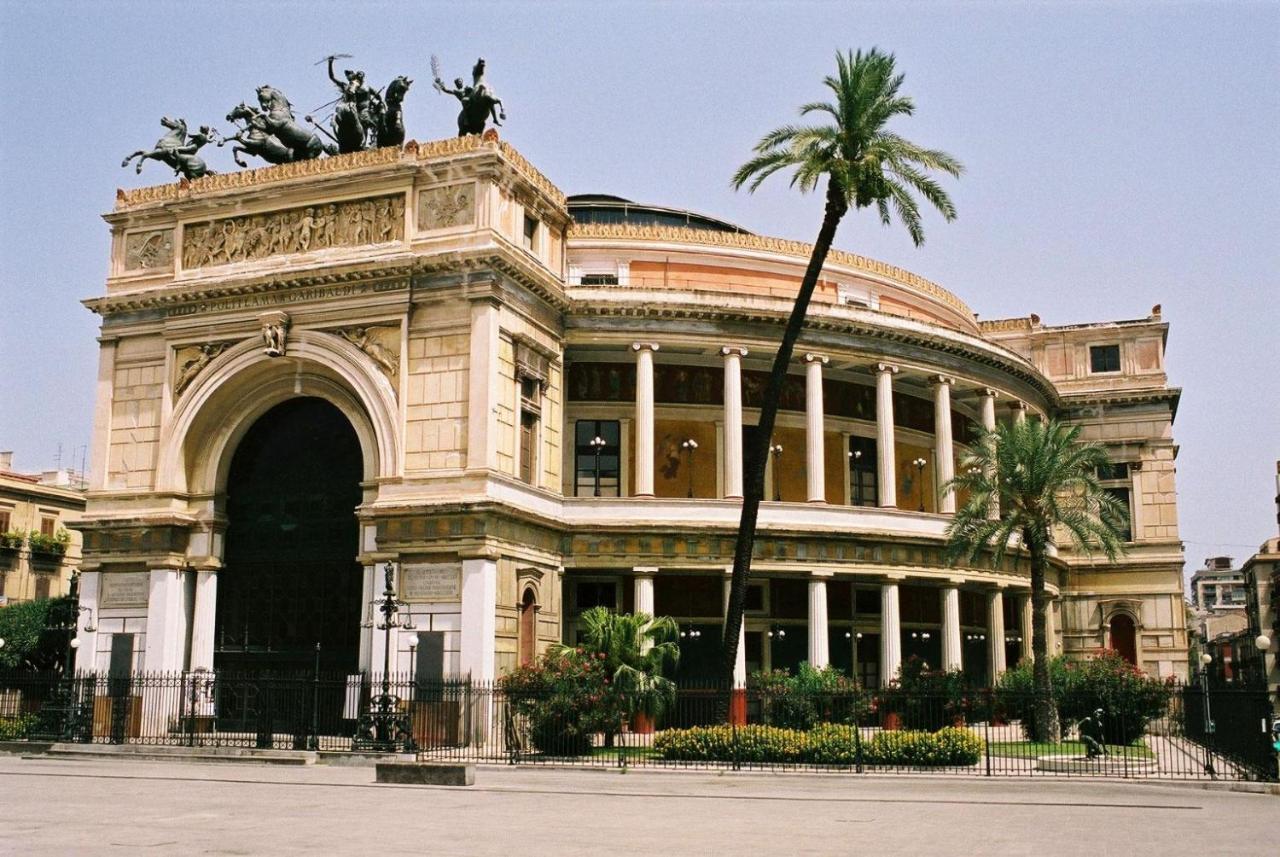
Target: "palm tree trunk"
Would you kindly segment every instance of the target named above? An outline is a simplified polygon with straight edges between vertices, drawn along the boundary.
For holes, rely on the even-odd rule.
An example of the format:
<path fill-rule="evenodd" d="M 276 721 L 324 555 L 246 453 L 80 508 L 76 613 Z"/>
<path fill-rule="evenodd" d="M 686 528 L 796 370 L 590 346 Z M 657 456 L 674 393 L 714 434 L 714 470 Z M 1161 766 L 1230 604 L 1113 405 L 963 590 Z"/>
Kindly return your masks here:
<path fill-rule="evenodd" d="M 1059 737 L 1057 710 L 1053 697 L 1049 668 L 1046 611 L 1049 607 L 1049 598 L 1045 588 L 1047 565 L 1046 540 L 1027 530 L 1024 534 L 1024 541 L 1030 552 L 1031 588 L 1033 605 L 1032 638 L 1033 668 L 1033 716 L 1031 740 L 1037 742 L 1056 742 Z"/>
<path fill-rule="evenodd" d="M 759 507 L 764 491 L 765 466 L 781 394 L 796 343 L 802 330 L 807 309 L 839 224 L 848 207 L 842 190 L 832 178 L 828 178 L 824 219 L 772 368 L 764 393 L 758 426 L 745 452 L 744 493 L 739 529 L 736 542 L 729 600 L 724 628 L 722 668 L 725 686 L 731 689 L 742 622 Z M 722 702 L 727 716 L 730 695 L 725 694 Z"/>

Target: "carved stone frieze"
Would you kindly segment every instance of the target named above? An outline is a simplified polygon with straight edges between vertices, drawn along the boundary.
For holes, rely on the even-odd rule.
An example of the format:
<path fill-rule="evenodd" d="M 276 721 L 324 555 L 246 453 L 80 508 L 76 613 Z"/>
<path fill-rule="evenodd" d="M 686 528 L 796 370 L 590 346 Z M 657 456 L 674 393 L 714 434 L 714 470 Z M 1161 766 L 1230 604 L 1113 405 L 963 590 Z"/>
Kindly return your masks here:
<path fill-rule="evenodd" d="M 182 259 L 184 268 L 200 268 L 258 259 L 281 254 L 307 252 L 335 247 L 369 245 L 401 241 L 404 237 L 404 197 L 398 194 L 303 207 L 268 213 L 228 218 L 184 227 Z"/>
<path fill-rule="evenodd" d="M 223 342 L 212 342 L 196 346 L 190 346 L 179 349 L 176 354 L 174 363 L 176 372 L 173 388 L 174 396 L 180 396 L 209 364 L 228 348 L 231 343 Z"/>
<path fill-rule="evenodd" d="M 170 268 L 173 264 L 174 252 L 174 229 L 162 229 L 129 233 L 125 239 L 125 254 L 124 267 L 126 271 L 133 271 Z"/>
<path fill-rule="evenodd" d="M 290 319 L 287 313 L 280 311 L 262 313 L 259 317 L 262 325 L 262 336 L 264 344 L 264 353 L 270 357 L 280 357 L 285 356 L 287 344 L 287 336 L 290 325 Z"/>
<path fill-rule="evenodd" d="M 468 225 L 475 222 L 475 183 L 468 182 L 423 190 L 418 195 L 417 224 L 419 231 L 433 231 Z"/>
<path fill-rule="evenodd" d="M 368 356 L 390 380 L 394 381 L 398 373 L 399 365 L 399 328 L 392 326 L 356 326 L 339 329 L 336 332 Z"/>

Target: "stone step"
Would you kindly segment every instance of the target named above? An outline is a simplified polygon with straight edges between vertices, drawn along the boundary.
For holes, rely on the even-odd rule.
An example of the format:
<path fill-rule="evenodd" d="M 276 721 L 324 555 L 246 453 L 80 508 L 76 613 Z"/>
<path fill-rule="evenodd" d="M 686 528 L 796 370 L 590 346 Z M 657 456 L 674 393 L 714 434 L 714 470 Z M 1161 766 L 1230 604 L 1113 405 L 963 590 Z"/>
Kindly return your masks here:
<path fill-rule="evenodd" d="M 160 760 L 211 763 L 234 763 L 292 765 L 314 765 L 318 755 L 313 751 L 277 750 L 235 747 L 183 747 L 156 745 L 101 745 L 55 744 L 42 754 L 31 758 Z"/>

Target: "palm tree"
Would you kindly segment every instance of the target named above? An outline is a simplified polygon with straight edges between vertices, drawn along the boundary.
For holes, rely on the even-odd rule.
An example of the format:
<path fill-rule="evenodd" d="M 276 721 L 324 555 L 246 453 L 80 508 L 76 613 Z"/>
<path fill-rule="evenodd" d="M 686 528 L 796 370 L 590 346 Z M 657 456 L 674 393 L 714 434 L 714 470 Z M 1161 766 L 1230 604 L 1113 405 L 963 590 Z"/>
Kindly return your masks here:
<path fill-rule="evenodd" d="M 1123 531 L 1129 510 L 1097 482 L 1097 469 L 1108 464 L 1107 451 L 1097 443 L 1077 443 L 1081 428 L 1050 421 L 1025 420 L 982 432 L 961 459 L 960 472 L 947 486 L 968 496 L 947 527 L 948 551 L 951 561 L 974 562 L 987 553 L 993 565 L 998 565 L 1012 545 L 1024 547 L 1029 557 L 1033 608 L 1032 639 L 1034 714 L 1031 737 L 1033 741 L 1056 741 L 1059 733 L 1048 666 L 1045 610 L 1049 600 L 1045 587 L 1049 548 L 1056 532 L 1065 533 L 1076 548 L 1086 553 L 1098 548 L 1112 561 L 1125 549 Z"/>
<path fill-rule="evenodd" d="M 656 719 L 675 702 L 676 684 L 662 675 L 664 671 L 678 662 L 680 651 L 678 644 L 678 624 L 671 617 L 653 617 L 646 613 L 616 614 L 602 606 L 585 610 L 580 617 L 583 626 L 581 647 L 593 653 L 603 654 L 604 666 L 628 716 L 640 713 Z M 557 646 L 562 650 L 573 649 L 568 646 Z"/>
<path fill-rule="evenodd" d="M 738 169 L 732 180 L 733 187 L 754 192 L 766 178 L 782 170 L 793 169 L 791 185 L 809 193 L 826 180 L 824 218 L 764 391 L 758 427 L 745 451 L 744 493 L 723 642 L 725 684 L 731 683 L 743 615 L 759 506 L 763 497 L 765 465 L 781 392 L 812 294 L 840 222 L 848 210 L 875 207 L 883 225 L 891 224 L 891 213 L 896 213 L 917 246 L 924 242 L 917 193 L 950 221 L 957 215 L 949 196 L 928 173 L 934 169 L 957 177 L 964 169 L 958 160 L 943 151 L 922 148 L 885 128 L 891 118 L 914 114 L 914 101 L 900 92 L 903 76 L 895 73 L 895 58 L 874 48 L 867 52 L 837 54 L 837 75 L 824 78 L 835 102 L 813 102 L 800 107 L 800 115 L 825 114 L 826 124 L 784 126 L 766 134 L 755 147 L 756 155 Z"/>

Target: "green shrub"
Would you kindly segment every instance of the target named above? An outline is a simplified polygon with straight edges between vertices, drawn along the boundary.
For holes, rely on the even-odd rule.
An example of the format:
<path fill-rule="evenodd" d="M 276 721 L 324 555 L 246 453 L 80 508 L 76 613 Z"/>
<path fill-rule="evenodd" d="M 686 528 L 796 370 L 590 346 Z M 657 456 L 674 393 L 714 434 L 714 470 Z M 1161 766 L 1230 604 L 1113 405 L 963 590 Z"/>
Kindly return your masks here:
<path fill-rule="evenodd" d="M 26 532 L 15 530 L 8 530 L 10 531 L 0 532 L 0 549 L 17 550 L 21 548 L 26 538 Z"/>
<path fill-rule="evenodd" d="M 1172 683 L 1148 675 L 1116 652 L 1108 650 L 1095 657 L 1075 661 L 1062 655 L 1049 662 L 1050 681 L 1064 732 L 1100 707 L 1104 712 L 1104 738 L 1107 744 L 1131 744 L 1144 734 L 1148 723 L 1166 713 L 1172 688 Z M 1024 662 L 1002 676 L 996 689 L 999 700 L 1012 716 L 1021 718 L 1026 731 L 1031 721 L 1034 700 L 1031 662 Z"/>
<path fill-rule="evenodd" d="M 865 741 L 854 726 L 825 724 L 808 731 L 794 730 L 762 725 L 697 727 L 659 732 L 654 741 L 655 754 L 665 760 L 792 764 L 802 763 L 839 766 L 855 765 L 921 767 L 963 766 L 976 764 L 983 757 L 984 741 L 968 729 L 945 727 L 935 732 L 903 731 L 879 732 Z"/>
<path fill-rule="evenodd" d="M 593 736 L 597 733 L 614 734 L 621 728 L 625 711 L 606 674 L 603 655 L 586 653 L 581 650 L 565 650 L 547 654 L 537 664 L 521 667 L 500 679 L 498 686 L 508 701 L 508 715 L 513 718 L 512 726 L 523 723 L 529 740 L 536 749 L 548 755 L 584 755 L 591 752 Z"/>
<path fill-rule="evenodd" d="M 913 655 L 901 664 L 898 674 L 880 696 L 880 710 L 901 715 L 904 727 L 908 729 L 933 731 L 971 719 L 977 706 L 975 690 L 962 670 L 944 670 L 930 669 L 927 663 Z"/>
<path fill-rule="evenodd" d="M 809 730 L 820 723 L 856 724 L 870 709 L 870 698 L 857 682 L 831 666 L 818 669 L 807 663 L 801 663 L 795 676 L 784 670 L 755 673 L 749 677 L 748 686 L 760 701 L 763 723 L 789 729 Z"/>
<path fill-rule="evenodd" d="M 25 714 L 14 717 L 6 717 L 0 718 L 0 741 L 20 740 L 26 738 L 36 726 L 38 718 L 36 714 Z"/>
<path fill-rule="evenodd" d="M 0 638 L 5 640 L 5 646 L 0 648 L 0 669 L 46 670 L 60 668 L 65 661 L 69 639 L 67 631 L 52 630 L 60 625 L 70 625 L 74 618 L 71 614 L 71 599 L 65 598 L 39 599 L 0 607 Z"/>

